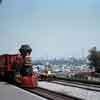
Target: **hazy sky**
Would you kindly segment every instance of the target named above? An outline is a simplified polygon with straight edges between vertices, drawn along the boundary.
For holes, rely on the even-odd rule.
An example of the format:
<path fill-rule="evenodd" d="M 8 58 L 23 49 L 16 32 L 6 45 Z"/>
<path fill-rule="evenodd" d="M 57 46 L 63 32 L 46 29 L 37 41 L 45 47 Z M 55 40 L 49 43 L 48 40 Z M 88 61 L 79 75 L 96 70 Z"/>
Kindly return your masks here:
<path fill-rule="evenodd" d="M 82 51 L 85 56 L 88 54 L 88 49 L 92 47 L 93 46 L 97 46 L 98 49 L 100 49 L 100 27 L 99 29 L 100 23 L 100 0 L 3 0 L 2 4 L 0 4 L 0 54 L 5 53 L 16 53 L 21 44 L 27 43 L 30 44 L 33 50 L 32 55 L 35 59 L 39 57 L 50 57 L 48 58 L 55 57 L 66 57 L 73 56 L 77 57 L 82 56 Z"/>

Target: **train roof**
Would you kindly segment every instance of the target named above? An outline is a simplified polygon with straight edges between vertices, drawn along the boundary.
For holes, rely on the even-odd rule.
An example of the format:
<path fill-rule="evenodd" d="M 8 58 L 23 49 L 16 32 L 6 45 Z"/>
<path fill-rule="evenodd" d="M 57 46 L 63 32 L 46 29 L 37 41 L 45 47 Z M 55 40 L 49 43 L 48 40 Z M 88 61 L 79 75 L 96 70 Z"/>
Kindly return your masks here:
<path fill-rule="evenodd" d="M 16 56 L 20 54 L 3 54 L 1 55 L 0 56 Z"/>

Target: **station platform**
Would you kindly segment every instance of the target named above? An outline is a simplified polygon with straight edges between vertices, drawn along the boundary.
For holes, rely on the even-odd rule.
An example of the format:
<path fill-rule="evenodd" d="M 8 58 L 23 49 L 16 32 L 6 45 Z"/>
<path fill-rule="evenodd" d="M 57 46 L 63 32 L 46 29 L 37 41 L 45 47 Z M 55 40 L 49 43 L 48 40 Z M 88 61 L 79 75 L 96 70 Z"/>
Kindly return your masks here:
<path fill-rule="evenodd" d="M 44 98 L 39 96 L 26 91 L 17 87 L 4 82 L 0 81 L 0 100 L 48 100 Z"/>

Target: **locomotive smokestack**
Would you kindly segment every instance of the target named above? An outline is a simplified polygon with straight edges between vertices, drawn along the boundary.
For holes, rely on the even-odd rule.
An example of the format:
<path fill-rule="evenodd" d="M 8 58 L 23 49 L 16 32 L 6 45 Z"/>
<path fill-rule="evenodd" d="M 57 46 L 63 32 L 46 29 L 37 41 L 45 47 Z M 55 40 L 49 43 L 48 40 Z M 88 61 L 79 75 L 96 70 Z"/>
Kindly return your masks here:
<path fill-rule="evenodd" d="M 30 46 L 26 44 L 25 45 L 21 45 L 20 49 L 19 50 L 22 56 L 24 57 L 31 54 L 32 50 Z"/>

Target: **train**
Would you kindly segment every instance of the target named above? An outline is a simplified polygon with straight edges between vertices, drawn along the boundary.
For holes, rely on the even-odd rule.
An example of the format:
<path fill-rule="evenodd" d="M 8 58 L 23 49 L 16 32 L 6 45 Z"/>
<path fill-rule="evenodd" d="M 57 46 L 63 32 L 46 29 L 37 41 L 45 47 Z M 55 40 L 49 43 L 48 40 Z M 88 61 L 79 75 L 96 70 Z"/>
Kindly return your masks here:
<path fill-rule="evenodd" d="M 39 70 L 38 76 L 39 80 L 46 81 L 50 81 L 55 80 L 56 76 L 57 75 L 53 72 L 52 67 L 50 64 L 46 64 L 45 66 L 44 64 L 44 69 L 40 71 Z"/>
<path fill-rule="evenodd" d="M 17 84 L 21 86 L 22 87 L 34 88 L 38 86 L 38 78 L 37 74 L 35 74 L 32 68 L 32 61 L 31 54 L 32 50 L 30 46 L 26 44 L 23 44 L 19 49 L 19 53 L 17 54 L 6 54 L 0 55 L 0 76 L 3 80 L 14 83 L 15 84 Z"/>

